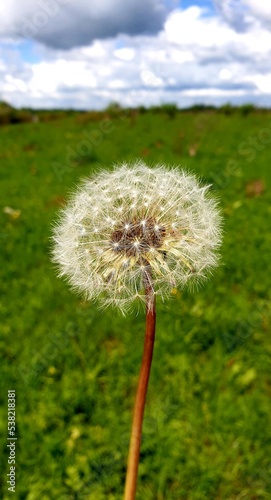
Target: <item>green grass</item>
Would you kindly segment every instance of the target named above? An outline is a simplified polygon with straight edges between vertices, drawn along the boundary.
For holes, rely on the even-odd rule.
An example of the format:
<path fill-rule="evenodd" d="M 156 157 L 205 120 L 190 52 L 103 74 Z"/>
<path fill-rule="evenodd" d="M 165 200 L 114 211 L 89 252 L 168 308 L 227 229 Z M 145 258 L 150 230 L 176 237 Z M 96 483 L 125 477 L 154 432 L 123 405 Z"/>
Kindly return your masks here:
<path fill-rule="evenodd" d="M 122 499 L 133 403 L 142 350 L 144 331 L 144 314 L 122 318 L 113 309 L 102 313 L 91 303 L 85 303 L 70 291 L 66 283 L 56 277 L 49 255 L 51 226 L 61 205 L 81 178 L 104 166 L 110 168 L 114 162 L 141 157 L 150 164 L 160 162 L 182 166 L 199 175 L 205 182 L 213 184 L 213 191 L 220 199 L 225 221 L 225 233 L 222 250 L 222 264 L 208 283 L 196 293 L 177 292 L 168 304 L 158 304 L 157 336 L 145 415 L 137 498 L 141 500 L 245 500 L 271 499 L 271 375 L 270 311 L 271 241 L 271 142 L 263 142 L 262 129 L 271 129 L 271 113 L 261 112 L 223 114 L 212 111 L 168 114 L 164 113 L 116 113 L 110 122 L 103 122 L 105 115 L 79 115 L 56 121 L 13 125 L 0 128 L 1 197 L 1 274 L 0 401 L 1 463 L 0 496 L 5 500 L 12 497 L 22 500 L 117 500 Z M 16 389 L 17 404 L 16 495 L 7 491 L 7 389 Z M 248 144 L 249 136 L 258 137 L 257 149 Z"/>

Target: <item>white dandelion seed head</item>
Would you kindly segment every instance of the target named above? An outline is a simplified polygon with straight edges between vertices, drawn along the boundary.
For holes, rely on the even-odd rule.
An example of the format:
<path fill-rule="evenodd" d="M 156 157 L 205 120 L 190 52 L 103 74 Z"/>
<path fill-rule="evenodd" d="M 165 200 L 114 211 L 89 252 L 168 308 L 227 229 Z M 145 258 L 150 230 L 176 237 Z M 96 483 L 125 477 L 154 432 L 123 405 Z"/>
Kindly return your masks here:
<path fill-rule="evenodd" d="M 132 164 L 124 164 L 115 167 L 113 171 L 103 171 L 84 181 L 61 214 L 59 221 L 54 229 L 53 261 L 58 265 L 60 275 L 66 277 L 75 290 L 83 292 L 87 299 L 99 299 L 102 306 L 112 305 L 119 307 L 123 313 L 127 312 L 136 300 L 146 301 L 144 290 L 144 277 L 147 268 L 151 277 L 154 294 L 160 296 L 164 299 L 170 297 L 172 288 L 198 283 L 208 275 L 218 262 L 217 250 L 221 241 L 221 217 L 215 200 L 210 197 L 208 187 L 202 186 L 194 176 L 176 168 L 172 169 L 162 165 L 150 168 L 140 160 Z"/>

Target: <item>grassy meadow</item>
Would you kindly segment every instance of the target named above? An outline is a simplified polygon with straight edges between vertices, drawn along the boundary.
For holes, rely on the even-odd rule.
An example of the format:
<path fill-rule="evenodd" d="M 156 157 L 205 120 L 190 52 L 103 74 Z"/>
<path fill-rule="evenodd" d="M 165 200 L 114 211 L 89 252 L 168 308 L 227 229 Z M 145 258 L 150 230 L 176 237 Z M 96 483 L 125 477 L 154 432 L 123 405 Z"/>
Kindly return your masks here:
<path fill-rule="evenodd" d="M 224 233 L 221 264 L 209 281 L 195 293 L 173 290 L 171 302 L 157 304 L 157 336 L 146 406 L 137 493 L 137 500 L 248 500 L 271 499 L 271 341 L 270 337 L 271 287 L 271 110 L 236 109 L 177 111 L 173 106 L 125 111 L 114 107 L 102 112 L 63 114 L 54 119 L 34 119 L 27 123 L 3 124 L 0 128 L 1 257 L 0 408 L 0 497 L 4 500 L 122 500 L 133 404 L 144 338 L 144 312 L 124 318 L 111 309 L 101 312 L 95 304 L 85 302 L 71 291 L 65 281 L 58 279 L 50 259 L 51 226 L 59 210 L 80 179 L 103 167 L 111 168 L 114 163 L 141 158 L 149 164 L 163 162 L 190 170 L 212 185 L 213 193 L 219 197 L 224 219 Z M 8 492 L 7 389 L 16 389 L 16 493 Z"/>

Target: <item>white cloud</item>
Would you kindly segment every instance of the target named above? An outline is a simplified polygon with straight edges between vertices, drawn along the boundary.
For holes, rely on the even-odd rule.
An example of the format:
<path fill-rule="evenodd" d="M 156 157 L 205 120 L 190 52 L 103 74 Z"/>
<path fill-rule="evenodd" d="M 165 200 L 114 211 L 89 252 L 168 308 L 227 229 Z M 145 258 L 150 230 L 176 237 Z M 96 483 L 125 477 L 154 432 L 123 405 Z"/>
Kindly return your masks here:
<path fill-rule="evenodd" d="M 267 21 L 271 22 L 271 4 L 269 0 L 243 0 L 244 4 L 248 7 L 249 7 L 251 13 L 256 16 L 258 17 L 265 22 Z"/>
<path fill-rule="evenodd" d="M 217 6 L 218 10 L 227 21 L 239 31 L 244 31 L 249 30 L 250 26 L 254 23 L 255 18 L 259 20 L 262 24 L 270 29 L 271 13 L 271 4 L 269 0 L 214 0 L 214 4 Z"/>
<path fill-rule="evenodd" d="M 184 50 L 178 49 L 173 46 L 172 47 L 170 51 L 170 57 L 171 61 L 177 63 L 181 64 L 186 62 L 190 62 L 195 60 L 194 56 L 192 52 L 188 50 Z"/>
<path fill-rule="evenodd" d="M 43 61 L 32 64 L 20 60 L 20 46 L 14 46 L 14 52 L 0 51 L 0 98 L 19 106 L 53 107 L 100 108 L 113 101 L 117 101 L 126 106 L 146 105 L 169 101 L 185 106 L 197 102 L 213 103 L 218 104 L 229 101 L 238 103 L 251 101 L 260 104 L 269 103 L 268 94 L 271 83 L 269 71 L 271 55 L 271 32 L 256 18 L 251 18 L 249 26 L 246 30 L 237 31 L 221 16 L 206 14 L 205 10 L 195 6 L 184 10 L 178 9 L 171 12 L 165 22 L 163 30 L 154 36 L 136 35 L 119 35 L 115 38 L 95 40 L 91 45 L 67 50 L 54 50 L 38 46 Z"/>
<path fill-rule="evenodd" d="M 12 92 L 15 90 L 20 90 L 18 91 L 23 92 L 27 91 L 27 86 L 25 82 L 21 79 L 19 78 L 15 78 L 11 75 L 6 75 L 5 80 L 4 86 L 5 90 L 9 90 Z"/>
<path fill-rule="evenodd" d="M 184 11 L 177 10 L 170 13 L 165 24 L 165 33 L 168 41 L 178 44 L 185 48 L 190 46 L 195 47 L 199 46 L 203 49 L 213 49 L 217 54 L 220 47 L 224 50 L 224 57 L 226 57 L 226 49 L 231 48 L 242 54 L 256 52 L 265 52 L 271 49 L 271 32 L 263 28 L 259 23 L 255 21 L 250 26 L 249 31 L 238 32 L 231 26 L 226 23 L 220 18 L 216 16 L 207 17 L 203 17 L 204 10 L 194 6 Z"/>
<path fill-rule="evenodd" d="M 106 49 L 105 44 L 99 41 L 94 41 L 89 47 L 85 47 L 81 48 L 81 54 L 87 58 L 96 59 L 104 58 L 106 55 Z"/>
<path fill-rule="evenodd" d="M 157 76 L 151 71 L 150 71 L 146 68 L 141 71 L 140 76 L 141 80 L 143 84 L 144 85 L 148 87 L 162 87 L 164 82 L 162 78 Z"/>
<path fill-rule="evenodd" d="M 226 68 L 222 68 L 219 72 L 219 78 L 222 80 L 230 80 L 232 77 L 233 76 L 231 71 L 229 70 L 231 69 Z"/>
<path fill-rule="evenodd" d="M 118 58 L 124 61 L 131 61 L 135 56 L 135 51 L 133 48 L 129 47 L 124 47 L 114 51 L 114 55 Z"/>
<path fill-rule="evenodd" d="M 262 93 L 271 94 L 271 73 L 269 73 L 265 75 L 264 76 L 260 74 L 252 75 L 251 77 L 252 81 L 254 81 L 256 85 Z"/>
<path fill-rule="evenodd" d="M 109 89 L 121 89 L 126 87 L 126 83 L 123 81 L 119 79 L 117 79 L 109 81 L 108 86 Z"/>
<path fill-rule="evenodd" d="M 76 87 L 93 88 L 97 86 L 97 81 L 92 70 L 85 61 L 67 61 L 63 59 L 59 59 L 50 63 L 44 62 L 32 66 L 33 75 L 29 83 L 29 90 L 41 90 L 45 93 L 49 93 L 57 91 L 64 88 L 72 88 Z"/>
<path fill-rule="evenodd" d="M 236 34 L 225 24 L 219 21 L 216 16 L 202 18 L 203 9 L 193 5 L 184 11 L 178 10 L 172 12 L 169 16 L 165 24 L 165 32 L 169 41 L 185 46 L 190 45 L 199 45 L 202 47 L 211 47 L 223 44 L 229 40 L 229 37 Z"/>

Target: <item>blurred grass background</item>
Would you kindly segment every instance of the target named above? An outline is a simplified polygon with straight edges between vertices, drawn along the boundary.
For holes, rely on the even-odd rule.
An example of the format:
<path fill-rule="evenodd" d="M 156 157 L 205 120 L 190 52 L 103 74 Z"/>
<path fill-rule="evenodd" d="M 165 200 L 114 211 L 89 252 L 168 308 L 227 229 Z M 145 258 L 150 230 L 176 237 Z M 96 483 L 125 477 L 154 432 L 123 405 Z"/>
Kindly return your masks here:
<path fill-rule="evenodd" d="M 1 466 L 0 493 L 4 500 L 13 495 L 7 491 L 7 389 L 17 389 L 16 498 L 23 500 L 116 500 L 122 498 L 134 397 L 141 358 L 144 333 L 144 313 L 123 318 L 113 310 L 101 311 L 72 293 L 64 281 L 57 278 L 50 260 L 51 225 L 70 192 L 82 177 L 116 162 L 141 158 L 149 164 L 163 162 L 187 168 L 212 185 L 214 193 L 219 197 L 225 221 L 225 233 L 222 250 L 222 264 L 205 286 L 194 294 L 174 290 L 172 302 L 158 305 L 157 336 L 145 414 L 137 500 L 216 500 L 271 499 L 271 345 L 270 341 L 271 211 L 271 112 L 245 107 L 233 110 L 230 106 L 217 110 L 196 108 L 183 113 L 169 105 L 161 108 L 126 110 L 113 106 L 104 112 L 57 114 L 56 119 L 38 114 L 27 123 L 5 124 L 0 129 L 1 198 L 1 277 L 0 398 Z"/>

